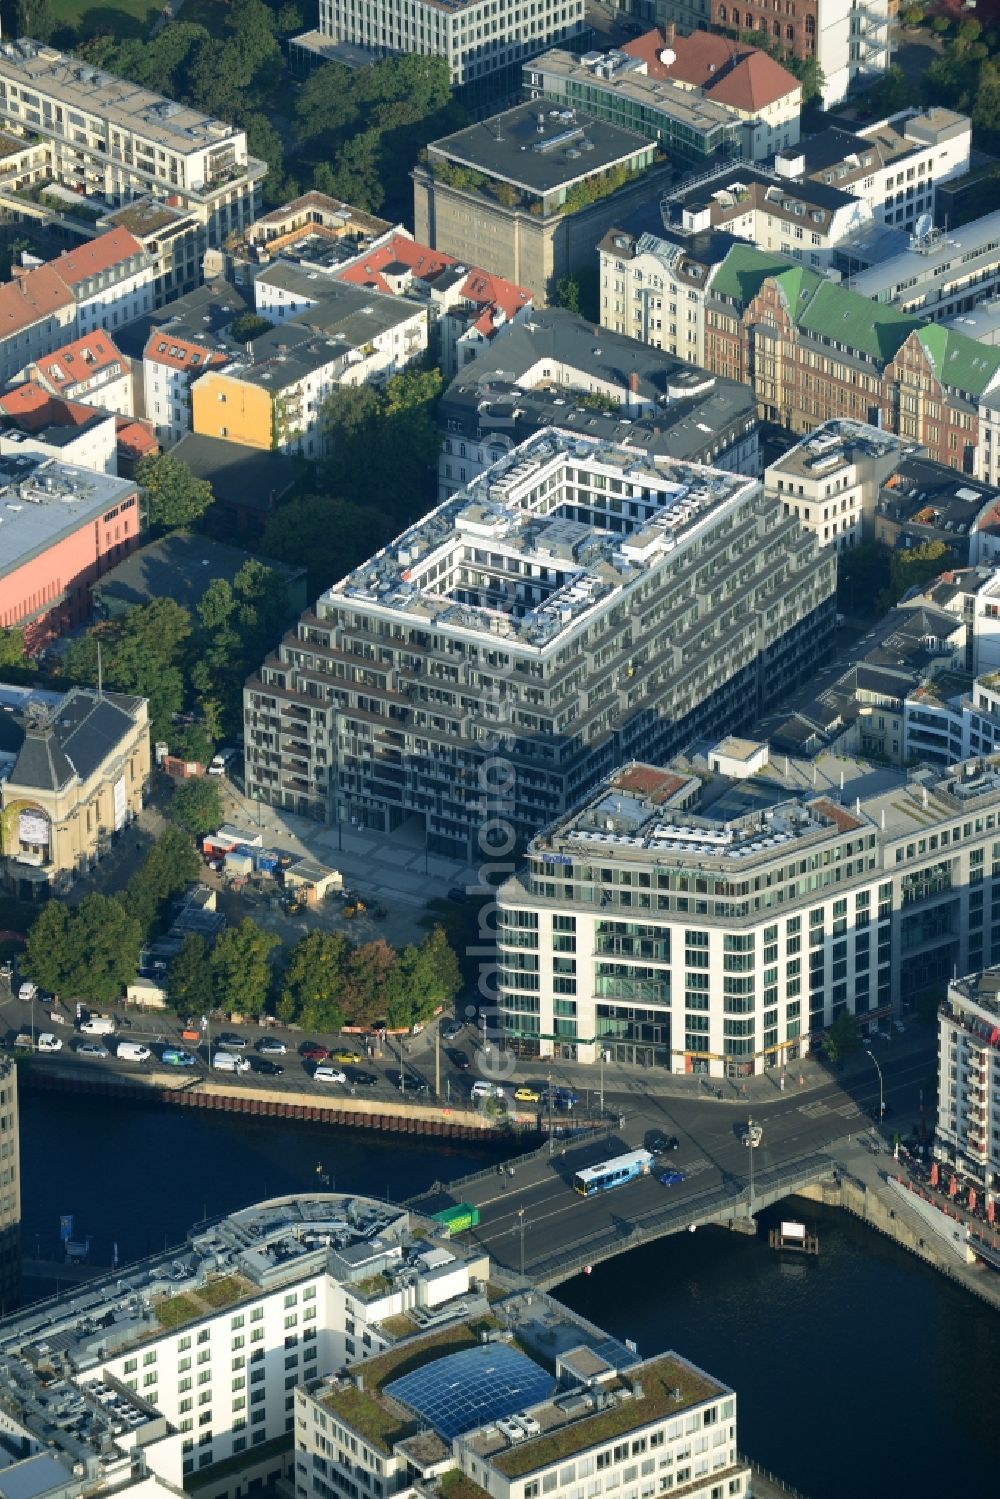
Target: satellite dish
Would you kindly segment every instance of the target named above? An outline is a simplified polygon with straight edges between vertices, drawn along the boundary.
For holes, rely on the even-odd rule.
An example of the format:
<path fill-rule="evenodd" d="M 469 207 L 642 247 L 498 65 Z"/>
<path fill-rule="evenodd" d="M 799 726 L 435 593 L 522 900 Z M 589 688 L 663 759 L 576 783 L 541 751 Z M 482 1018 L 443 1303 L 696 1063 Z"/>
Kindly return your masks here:
<path fill-rule="evenodd" d="M 663 65 L 668 67 L 676 61 L 676 52 L 671 48 L 668 47 L 661 50 L 659 54 L 659 60 Z"/>
<path fill-rule="evenodd" d="M 917 218 L 914 229 L 914 237 L 919 240 L 926 238 L 933 228 L 933 218 L 930 213 L 924 212 Z"/>

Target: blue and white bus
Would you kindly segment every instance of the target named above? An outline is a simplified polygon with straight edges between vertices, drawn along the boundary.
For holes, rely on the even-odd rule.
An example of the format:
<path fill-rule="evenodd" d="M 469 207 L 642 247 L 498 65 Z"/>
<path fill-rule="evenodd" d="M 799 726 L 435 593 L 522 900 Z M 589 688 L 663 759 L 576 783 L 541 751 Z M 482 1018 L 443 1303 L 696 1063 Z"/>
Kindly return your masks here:
<path fill-rule="evenodd" d="M 624 1184 L 638 1177 L 649 1175 L 654 1163 L 654 1156 L 647 1150 L 637 1150 L 584 1169 L 573 1175 L 572 1184 L 575 1190 L 583 1196 L 588 1197 Z"/>

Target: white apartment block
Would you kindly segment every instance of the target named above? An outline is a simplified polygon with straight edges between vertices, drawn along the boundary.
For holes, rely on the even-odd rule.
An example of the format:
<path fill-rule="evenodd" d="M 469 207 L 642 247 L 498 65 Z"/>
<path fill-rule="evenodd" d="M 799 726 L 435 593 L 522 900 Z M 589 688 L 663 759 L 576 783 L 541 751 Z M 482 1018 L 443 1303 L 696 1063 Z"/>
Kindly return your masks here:
<path fill-rule="evenodd" d="M 54 421 L 50 427 L 34 431 L 12 427 L 0 432 L 0 454 L 32 454 L 93 472 L 117 477 L 117 437 L 115 416 L 100 410 L 77 407 L 77 420 L 64 425 Z M 0 396 L 0 411 L 4 410 L 4 401 Z M 53 404 L 58 407 L 64 404 L 57 399 Z"/>
<path fill-rule="evenodd" d="M 974 679 L 969 690 L 947 697 L 942 695 L 936 678 L 931 678 L 906 697 L 903 706 L 904 759 L 919 759 L 947 766 L 980 755 L 994 755 L 1000 747 L 1000 681 L 992 671 Z"/>
<path fill-rule="evenodd" d="M 25 372 L 27 378 L 34 381 L 52 395 L 70 401 L 79 401 L 103 411 L 125 416 L 133 416 L 132 374 L 129 364 L 108 335 L 102 330 L 73 341 L 29 364 Z"/>
<path fill-rule="evenodd" d="M 1000 959 L 1000 774 L 994 763 L 976 759 L 956 766 L 905 773 L 828 755 L 822 762 L 772 760 L 767 775 L 738 780 L 719 776 L 701 755 L 660 768 L 634 763 L 613 775 L 571 814 L 548 827 L 529 844 L 524 867 L 499 889 L 498 992 L 503 1032 L 534 1054 L 594 1062 L 600 1056 L 718 1077 L 748 1075 L 796 1061 L 840 1013 L 852 1011 L 865 1029 L 927 993 L 943 995 L 950 976 Z"/>
<path fill-rule="evenodd" d="M 978 478 L 994 486 L 1000 486 L 1000 390 L 982 396 L 978 406 L 978 428 L 974 472 Z"/>
<path fill-rule="evenodd" d="M 598 1345 L 598 1329 L 566 1314 L 558 1304 L 537 1293 L 513 1296 L 494 1305 L 489 1319 L 469 1318 L 423 1336 L 405 1337 L 389 1350 L 316 1389 L 298 1392 L 296 1411 L 296 1499 L 332 1499 L 347 1492 L 389 1495 L 402 1499 L 574 1499 L 585 1487 L 592 1499 L 646 1499 L 675 1492 L 698 1499 L 742 1499 L 750 1494 L 750 1469 L 738 1454 L 735 1392 L 674 1352 L 641 1361 L 633 1349 L 606 1338 Z"/>
<path fill-rule="evenodd" d="M 764 471 L 765 494 L 778 502 L 821 542 L 843 549 L 857 545 L 865 534 L 872 537 L 880 487 L 905 454 L 915 450 L 915 445 L 881 429 L 845 419 L 834 419 L 824 424 L 785 453 Z"/>
<path fill-rule="evenodd" d="M 173 445 L 192 429 L 190 384 L 208 369 L 221 367 L 231 357 L 213 347 L 207 335 L 203 340 L 189 333 L 172 330 L 168 324 L 156 328 L 151 332 L 143 353 L 142 366 L 143 412 L 161 443 Z"/>
<path fill-rule="evenodd" d="M 868 218 L 912 232 L 923 215 L 935 216 L 935 184 L 962 175 L 969 167 L 971 144 L 971 122 L 968 117 L 940 107 L 920 111 L 909 109 L 853 133 L 834 126 L 776 156 L 774 166 L 780 177 L 799 180 L 809 179 L 848 192 L 865 204 Z"/>
<path fill-rule="evenodd" d="M 414 0 L 402 6 L 397 0 L 319 0 L 319 34 L 378 53 L 418 53 L 447 59 L 452 86 L 468 85 L 503 70 L 518 70 L 522 61 L 553 45 L 570 42 L 585 33 L 584 0 L 481 0 Z"/>
<path fill-rule="evenodd" d="M 993 1200 L 1000 1191 L 1000 968 L 993 967 L 950 982 L 946 1000 L 938 1011 L 938 1106 L 934 1152 L 939 1161 L 956 1169 L 982 1187 Z"/>
<path fill-rule="evenodd" d="M 206 226 L 209 245 L 221 245 L 230 233 L 243 229 L 256 215 L 266 164 L 247 155 L 245 132 L 86 64 L 51 47 L 25 38 L 0 44 L 0 125 L 14 135 L 39 137 L 46 147 L 48 171 L 54 182 L 113 208 L 145 195 L 175 199 Z"/>

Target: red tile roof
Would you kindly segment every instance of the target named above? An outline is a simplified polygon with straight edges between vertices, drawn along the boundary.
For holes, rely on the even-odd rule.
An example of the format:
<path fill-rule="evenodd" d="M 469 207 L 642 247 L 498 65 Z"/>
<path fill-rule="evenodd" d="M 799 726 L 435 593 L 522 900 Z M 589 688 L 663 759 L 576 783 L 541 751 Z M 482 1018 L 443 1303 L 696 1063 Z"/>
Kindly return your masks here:
<path fill-rule="evenodd" d="M 119 415 L 116 419 L 116 440 L 119 451 L 138 458 L 159 451 L 159 443 L 147 424 L 140 420 Z"/>
<path fill-rule="evenodd" d="M 109 369 L 116 365 L 124 372 L 126 362 L 109 336 L 101 329 L 88 334 L 33 362 L 47 384 L 58 390 L 74 385 L 104 369 Z"/>
<path fill-rule="evenodd" d="M 760 50 L 712 33 L 697 30 L 688 36 L 676 36 L 668 44 L 663 33 L 655 29 L 626 44 L 622 50 L 646 63 L 647 76 L 653 79 L 672 80 L 698 89 L 715 102 L 749 113 L 755 113 L 800 88 L 800 82 L 776 61 Z M 661 53 L 669 47 L 676 59 L 668 65 L 661 61 Z"/>
<path fill-rule="evenodd" d="M 54 396 L 34 381 L 27 381 L 0 397 L 0 410 L 14 422 L 17 427 L 26 432 L 34 432 L 49 426 L 82 426 L 104 414 L 93 407 Z"/>
<path fill-rule="evenodd" d="M 134 256 L 143 254 L 143 247 L 128 230 L 119 226 L 72 250 L 64 252 L 51 263 L 66 284 L 71 287 Z"/>
<path fill-rule="evenodd" d="M 66 284 L 50 265 L 43 265 L 32 270 L 16 280 L 0 286 L 0 339 L 32 326 L 58 311 L 73 306 L 74 299 Z"/>
<path fill-rule="evenodd" d="M 226 362 L 226 357 L 220 352 L 206 347 L 203 343 L 179 337 L 164 328 L 157 328 L 150 334 L 142 358 L 180 370 L 208 367 Z"/>
<path fill-rule="evenodd" d="M 455 258 L 443 252 L 430 249 L 402 234 L 397 234 L 340 273 L 338 279 L 391 294 L 393 287 L 384 274 L 390 267 L 405 266 L 416 278 L 432 284 L 442 272 L 460 266 Z M 495 329 L 494 310 L 500 310 L 508 320 L 530 303 L 532 294 L 521 286 L 474 267 L 468 273 L 459 293 L 466 301 L 482 307 L 483 311 L 474 326 L 486 336 Z"/>

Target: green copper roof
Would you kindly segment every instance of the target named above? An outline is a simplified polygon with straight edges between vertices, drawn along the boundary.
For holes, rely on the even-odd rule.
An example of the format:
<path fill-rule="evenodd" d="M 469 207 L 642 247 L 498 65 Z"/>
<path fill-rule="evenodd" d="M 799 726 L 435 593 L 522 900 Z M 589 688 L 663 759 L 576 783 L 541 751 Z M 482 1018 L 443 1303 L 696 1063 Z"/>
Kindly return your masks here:
<path fill-rule="evenodd" d="M 922 328 L 918 336 L 939 380 L 946 386 L 967 392 L 974 397 L 980 397 L 1000 371 L 1000 348 L 987 345 L 937 324 L 931 324 Z"/>
<path fill-rule="evenodd" d="M 759 291 L 764 281 L 771 277 L 776 277 L 792 269 L 802 269 L 798 264 L 783 256 L 761 251 L 751 245 L 738 244 L 732 247 L 716 271 L 711 283 L 711 289 L 721 295 L 733 298 L 744 303 L 752 299 Z"/>
<path fill-rule="evenodd" d="M 898 312 L 833 282 L 824 280 L 799 317 L 799 325 L 806 331 L 823 336 L 876 360 L 884 362 L 892 358 L 911 332 L 922 327 L 924 319 Z"/>

